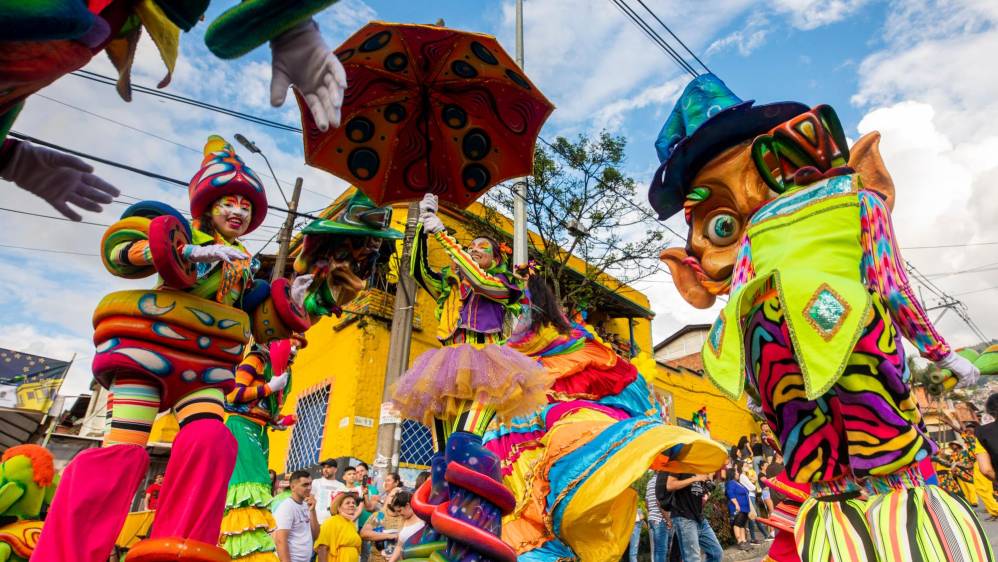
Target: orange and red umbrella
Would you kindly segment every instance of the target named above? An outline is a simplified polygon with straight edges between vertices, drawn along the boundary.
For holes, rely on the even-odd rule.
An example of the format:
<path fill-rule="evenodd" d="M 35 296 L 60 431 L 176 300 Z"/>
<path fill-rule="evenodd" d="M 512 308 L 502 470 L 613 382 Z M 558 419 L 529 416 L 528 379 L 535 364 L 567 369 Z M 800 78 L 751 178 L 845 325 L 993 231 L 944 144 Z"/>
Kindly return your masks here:
<path fill-rule="evenodd" d="M 379 205 L 420 199 L 425 193 L 433 193 L 450 205 L 463 209 L 500 181 L 531 174 L 536 137 L 553 107 L 492 36 L 434 26 L 370 22 L 335 51 L 347 72 L 348 84 L 342 110 L 342 126 L 323 132 L 319 131 L 300 95 L 306 163 L 330 172 L 357 186 Z"/>

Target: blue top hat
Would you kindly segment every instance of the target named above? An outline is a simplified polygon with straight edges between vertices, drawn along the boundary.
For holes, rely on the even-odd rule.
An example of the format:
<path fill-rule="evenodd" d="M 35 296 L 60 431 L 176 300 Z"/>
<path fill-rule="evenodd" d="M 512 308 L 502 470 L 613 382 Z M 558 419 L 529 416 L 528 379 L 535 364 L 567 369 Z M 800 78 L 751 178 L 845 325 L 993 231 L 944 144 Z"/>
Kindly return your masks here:
<path fill-rule="evenodd" d="M 649 201 L 662 220 L 680 212 L 694 176 L 710 160 L 728 148 L 761 134 L 809 109 L 806 105 L 795 102 L 784 102 L 754 106 L 753 100 L 742 101 L 714 74 L 703 74 L 694 79 L 687 85 L 659 134 L 655 144 L 661 164 L 655 175 L 649 191 Z"/>

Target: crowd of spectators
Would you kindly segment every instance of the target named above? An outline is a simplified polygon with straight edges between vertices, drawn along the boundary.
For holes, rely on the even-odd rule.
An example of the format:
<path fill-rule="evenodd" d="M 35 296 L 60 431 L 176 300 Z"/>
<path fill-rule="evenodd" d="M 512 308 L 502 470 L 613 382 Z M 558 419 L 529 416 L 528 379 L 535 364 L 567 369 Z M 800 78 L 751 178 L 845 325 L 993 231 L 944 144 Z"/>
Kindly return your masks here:
<path fill-rule="evenodd" d="M 320 464 L 320 477 L 313 479 L 308 471 L 296 471 L 283 479 L 275 478 L 273 511 L 276 527 L 274 534 L 277 555 L 280 562 L 394 562 L 401 560 L 402 550 L 400 546 L 423 529 L 423 521 L 414 514 L 410 504 L 413 491 L 406 488 L 399 473 L 390 473 L 377 485 L 370 479 L 368 466 L 364 462 L 339 468 L 336 460 L 329 459 Z"/>

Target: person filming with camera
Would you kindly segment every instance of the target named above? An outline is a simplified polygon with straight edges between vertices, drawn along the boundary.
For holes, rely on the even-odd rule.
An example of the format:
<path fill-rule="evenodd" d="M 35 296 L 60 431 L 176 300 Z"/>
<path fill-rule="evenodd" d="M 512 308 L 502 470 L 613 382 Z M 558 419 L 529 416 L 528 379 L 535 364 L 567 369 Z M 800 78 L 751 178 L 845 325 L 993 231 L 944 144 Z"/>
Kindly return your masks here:
<path fill-rule="evenodd" d="M 719 541 L 709 523 L 703 516 L 704 497 L 709 495 L 714 486 L 709 474 L 669 474 L 666 483 L 666 490 L 671 493 L 671 516 L 683 560 L 700 560 L 702 552 L 704 562 L 720 562 L 723 552 Z"/>

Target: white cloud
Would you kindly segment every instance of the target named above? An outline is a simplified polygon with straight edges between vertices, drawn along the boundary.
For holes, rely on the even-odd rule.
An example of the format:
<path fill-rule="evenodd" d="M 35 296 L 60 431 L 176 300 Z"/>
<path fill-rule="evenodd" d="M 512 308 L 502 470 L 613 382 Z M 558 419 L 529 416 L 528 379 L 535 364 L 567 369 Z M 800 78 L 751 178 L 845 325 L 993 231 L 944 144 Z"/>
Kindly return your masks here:
<path fill-rule="evenodd" d="M 548 0 L 526 4 L 524 9 L 525 65 L 527 74 L 558 107 L 552 119 L 562 126 L 587 122 L 604 108 L 618 99 L 636 96 L 639 92 L 680 74 L 678 66 L 610 2 L 579 2 L 572 0 Z M 672 25 L 694 52 L 701 52 L 715 30 L 738 17 L 751 3 L 746 0 L 717 0 L 692 4 L 675 0 L 655 3 L 653 8 L 666 23 Z M 497 36 L 510 54 L 514 54 L 514 3 L 504 1 Z M 651 17 L 642 11 L 643 16 L 651 22 Z M 658 28 L 659 33 L 666 35 L 664 29 Z"/>
<path fill-rule="evenodd" d="M 789 16 L 793 26 L 802 30 L 810 30 L 841 21 L 854 13 L 870 0 L 775 0 L 772 5 L 776 11 Z"/>
<path fill-rule="evenodd" d="M 772 25 L 769 14 L 762 11 L 752 12 L 744 27 L 712 42 L 706 50 L 706 55 L 710 56 L 724 51 L 732 47 L 736 49 L 741 56 L 746 57 L 756 49 L 764 44 L 767 37 L 772 30 Z"/>
<path fill-rule="evenodd" d="M 863 60 L 859 67 L 860 87 L 852 102 L 868 110 L 858 127 L 860 133 L 878 129 L 883 135 L 881 146 L 885 162 L 896 183 L 897 201 L 893 216 L 901 247 L 914 246 L 971 244 L 998 240 L 998 204 L 994 200 L 994 181 L 998 179 L 998 135 L 990 124 L 998 120 L 998 75 L 982 70 L 982 53 L 998 52 L 998 7 L 993 3 L 969 0 L 954 2 L 893 2 L 885 27 L 886 47 Z M 996 270 L 955 275 L 951 273 L 998 263 L 996 247 L 984 245 L 931 250 L 903 250 L 904 256 L 925 274 L 942 274 L 932 280 L 947 293 L 958 295 L 968 306 L 972 317 L 990 338 L 998 336 L 998 318 L 990 313 L 996 292 L 982 289 L 998 285 Z M 973 344 L 978 339 L 954 314 L 946 314 L 938 329 L 955 345 Z M 929 307 L 936 302 L 926 293 Z"/>

